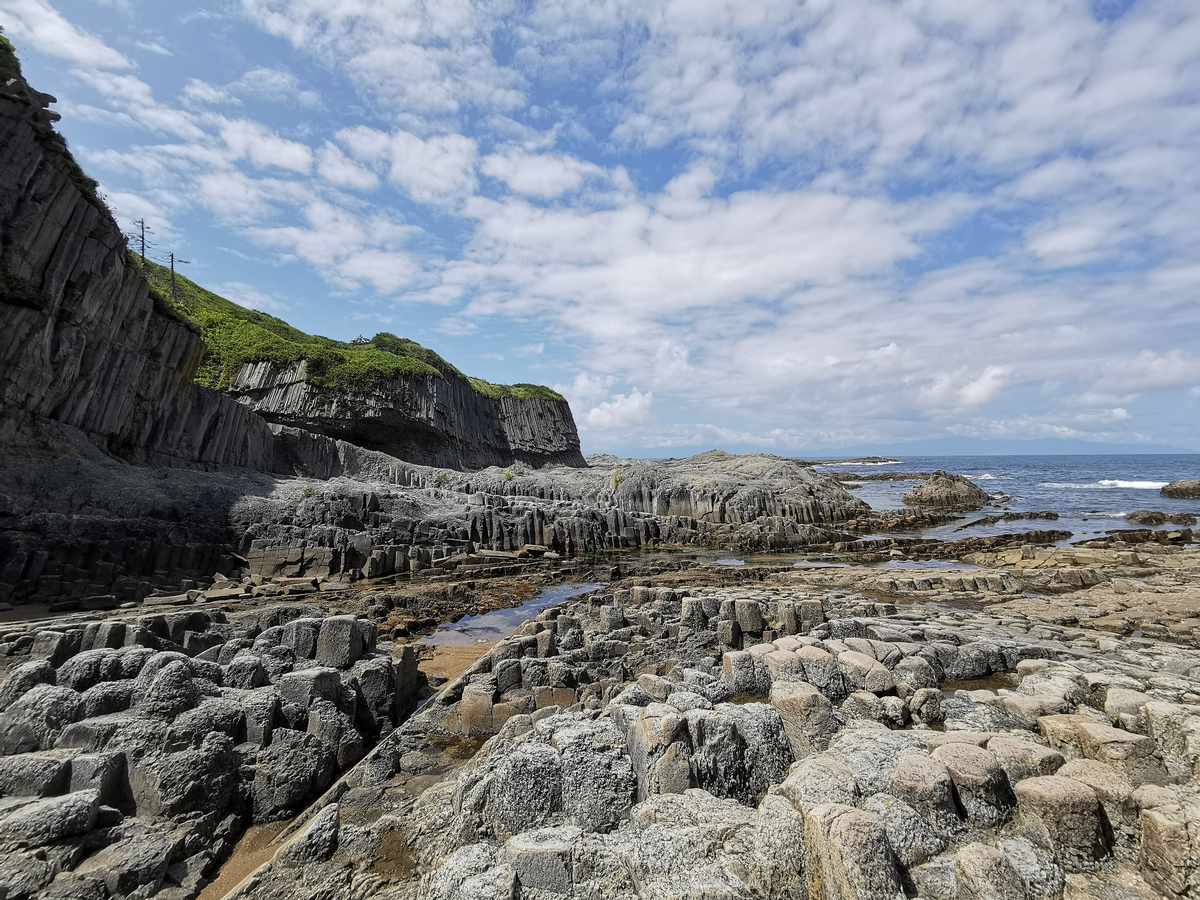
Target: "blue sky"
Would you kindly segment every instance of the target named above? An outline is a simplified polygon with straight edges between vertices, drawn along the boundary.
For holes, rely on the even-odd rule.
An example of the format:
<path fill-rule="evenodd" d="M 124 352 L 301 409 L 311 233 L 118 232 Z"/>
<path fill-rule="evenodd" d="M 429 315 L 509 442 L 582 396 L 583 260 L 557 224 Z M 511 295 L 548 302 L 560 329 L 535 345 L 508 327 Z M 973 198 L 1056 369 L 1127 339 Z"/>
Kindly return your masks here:
<path fill-rule="evenodd" d="M 0 0 L 0 23 L 17 47 L 32 85 L 57 96 L 63 134 L 125 223 L 143 215 L 154 227 L 160 251 L 175 250 L 195 280 L 310 331 L 344 339 L 385 329 L 414 338 L 488 380 L 555 384 L 570 398 L 586 450 L 664 456 L 717 446 L 778 452 L 944 436 L 1017 439 L 1058 437 L 1200 448 L 1200 9 L 1186 0 L 972 3 L 950 0 L 759 2 L 228 0 L 214 4 L 136 0 Z"/>

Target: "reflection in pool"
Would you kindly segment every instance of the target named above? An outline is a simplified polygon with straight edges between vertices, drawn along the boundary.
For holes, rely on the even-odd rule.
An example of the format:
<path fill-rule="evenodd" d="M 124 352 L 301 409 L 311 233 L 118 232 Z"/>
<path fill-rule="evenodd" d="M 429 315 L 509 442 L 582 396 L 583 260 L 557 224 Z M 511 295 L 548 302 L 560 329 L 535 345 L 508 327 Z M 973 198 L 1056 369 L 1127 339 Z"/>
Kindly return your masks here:
<path fill-rule="evenodd" d="M 464 617 L 455 622 L 445 622 L 440 624 L 434 633 L 420 640 L 424 643 L 447 646 L 461 646 L 479 642 L 495 642 L 511 635 L 518 626 L 538 613 L 576 595 L 604 586 L 604 583 L 566 583 L 543 589 L 532 599 L 516 607 L 491 611 L 473 616 Z"/>

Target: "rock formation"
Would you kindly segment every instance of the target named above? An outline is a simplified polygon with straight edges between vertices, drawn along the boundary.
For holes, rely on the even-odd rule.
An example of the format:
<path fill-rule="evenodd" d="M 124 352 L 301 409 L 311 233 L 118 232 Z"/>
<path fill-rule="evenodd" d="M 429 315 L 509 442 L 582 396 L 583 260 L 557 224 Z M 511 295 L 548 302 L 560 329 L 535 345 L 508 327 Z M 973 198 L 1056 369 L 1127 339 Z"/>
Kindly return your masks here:
<path fill-rule="evenodd" d="M 1200 480 L 1194 479 L 1180 479 L 1171 482 L 1161 489 L 1162 496 L 1178 499 L 1200 499 Z"/>
<path fill-rule="evenodd" d="M 1199 808 L 1193 738 L 1200 726 L 1195 676 L 1198 651 L 1161 642 L 1121 640 L 1023 617 L 890 604 L 854 591 L 863 575 L 779 572 L 762 582 L 715 589 L 676 576 L 664 586 L 625 583 L 544 612 L 492 649 L 375 749 L 281 839 L 274 860 L 245 880 L 233 896 L 255 900 L 329 895 L 371 877 L 380 896 L 671 896 L 868 898 L 1109 896 L 1102 885 L 1116 881 L 1138 895 L 1186 896 L 1200 874 L 1188 834 Z M 465 742 L 481 748 L 467 763 L 454 759 Z"/>
<path fill-rule="evenodd" d="M 972 481 L 964 476 L 938 470 L 926 481 L 914 487 L 903 496 L 904 503 L 916 506 L 928 506 L 968 510 L 981 508 L 989 501 L 988 495 Z"/>
<path fill-rule="evenodd" d="M 0 436 L 11 442 L 18 431 L 48 421 L 80 430 L 108 451 L 135 462 L 222 465 L 289 474 L 308 461 L 297 457 L 299 447 L 336 455 L 336 444 L 308 441 L 267 424 L 297 425 L 393 453 L 414 462 L 463 468 L 513 463 L 583 465 L 570 409 L 564 400 L 483 395 L 461 375 L 399 377 L 385 390 L 321 394 L 303 380 L 304 361 L 289 367 L 247 364 L 238 373 L 233 398 L 193 384 L 206 350 L 198 330 L 150 289 L 110 212 L 51 125 L 58 116 L 45 108 L 54 99 L 31 89 L 24 80 L 7 41 L 0 48 L 0 236 Z"/>
<path fill-rule="evenodd" d="M 322 434 L 418 464 L 459 469 L 471 469 L 522 462 L 532 465 L 585 466 L 574 421 L 565 399 L 501 397 L 492 398 L 477 391 L 465 377 L 452 373 L 419 376 L 397 375 L 388 386 L 357 392 L 332 391 L 305 381 L 306 361 L 284 365 L 262 362 L 244 364 L 226 392 L 267 421 Z"/>

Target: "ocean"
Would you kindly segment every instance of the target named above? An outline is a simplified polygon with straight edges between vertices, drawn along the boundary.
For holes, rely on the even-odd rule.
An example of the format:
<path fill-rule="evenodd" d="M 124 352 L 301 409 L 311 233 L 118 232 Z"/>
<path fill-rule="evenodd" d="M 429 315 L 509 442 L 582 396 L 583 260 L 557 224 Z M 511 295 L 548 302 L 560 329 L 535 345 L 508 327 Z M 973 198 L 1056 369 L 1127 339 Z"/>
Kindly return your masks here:
<path fill-rule="evenodd" d="M 817 471 L 862 473 L 895 472 L 930 472 L 940 469 L 967 476 L 990 494 L 1002 492 L 1009 497 L 999 508 L 989 507 L 943 527 L 923 530 L 920 534 L 945 540 L 969 536 L 1016 532 L 1033 529 L 1055 529 L 1073 532 L 1072 542 L 1099 536 L 1111 529 L 1145 527 L 1125 522 L 1126 514 L 1138 510 L 1200 513 L 1200 500 L 1175 500 L 1161 496 L 1160 489 L 1175 478 L 1200 478 L 1200 454 L 1180 455 L 1123 455 L 907 457 L 890 462 L 854 465 L 839 463 L 817 467 Z M 902 496 L 915 483 L 910 481 L 866 481 L 845 485 L 876 510 L 903 507 Z M 1022 520 L 962 528 L 968 523 L 1004 510 L 1016 512 L 1052 510 L 1060 514 L 1058 521 Z"/>

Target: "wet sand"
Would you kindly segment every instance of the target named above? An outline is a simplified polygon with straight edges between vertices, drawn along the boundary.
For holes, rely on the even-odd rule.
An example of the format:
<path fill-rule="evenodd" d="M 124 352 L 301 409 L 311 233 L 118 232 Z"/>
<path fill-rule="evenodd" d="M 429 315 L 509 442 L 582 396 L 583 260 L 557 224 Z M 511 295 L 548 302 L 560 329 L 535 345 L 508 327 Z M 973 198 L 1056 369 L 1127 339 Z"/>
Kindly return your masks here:
<path fill-rule="evenodd" d="M 493 646 L 496 642 L 477 642 L 464 645 L 440 645 L 418 644 L 421 649 L 421 657 L 418 667 L 421 672 L 427 675 L 435 675 L 453 679 L 463 672 Z"/>
<path fill-rule="evenodd" d="M 228 859 L 221 867 L 217 878 L 202 889 L 196 900 L 220 900 L 253 871 L 271 858 L 278 848 L 270 843 L 290 824 L 291 819 L 249 827 L 238 843 Z"/>

